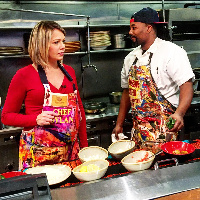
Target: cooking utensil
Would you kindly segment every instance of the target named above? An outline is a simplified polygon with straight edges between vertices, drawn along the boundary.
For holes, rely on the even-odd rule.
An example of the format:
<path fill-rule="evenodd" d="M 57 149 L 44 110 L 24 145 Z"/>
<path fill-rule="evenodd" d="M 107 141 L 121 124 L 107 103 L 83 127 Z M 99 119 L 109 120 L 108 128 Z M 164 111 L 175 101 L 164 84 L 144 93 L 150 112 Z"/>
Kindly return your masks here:
<path fill-rule="evenodd" d="M 83 104 L 85 112 L 89 114 L 95 114 L 100 113 L 105 111 L 107 107 L 107 104 L 103 102 L 87 102 Z"/>
<path fill-rule="evenodd" d="M 147 160 L 162 153 L 164 151 L 162 150 L 161 150 L 156 153 L 151 155 L 144 160 Z"/>
<path fill-rule="evenodd" d="M 179 141 L 169 141 L 171 142 L 167 142 L 162 145 L 161 148 L 164 152 L 171 155 L 182 156 L 190 154 L 194 152 L 195 150 L 195 148 L 190 144 L 185 142 Z"/>
<path fill-rule="evenodd" d="M 126 35 L 123 34 L 117 34 L 113 36 L 113 44 L 114 48 L 125 48 L 125 40 L 124 36 Z"/>
<path fill-rule="evenodd" d="M 113 92 L 109 93 L 109 95 L 110 103 L 115 104 L 120 104 L 121 99 L 122 95 L 122 92 Z"/>

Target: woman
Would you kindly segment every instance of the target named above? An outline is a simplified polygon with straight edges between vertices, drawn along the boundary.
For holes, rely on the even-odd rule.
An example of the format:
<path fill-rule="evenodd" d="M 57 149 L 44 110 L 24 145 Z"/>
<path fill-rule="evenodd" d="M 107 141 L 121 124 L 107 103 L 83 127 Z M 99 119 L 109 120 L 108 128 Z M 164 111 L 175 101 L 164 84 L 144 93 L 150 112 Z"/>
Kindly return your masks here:
<path fill-rule="evenodd" d="M 65 31 L 58 23 L 51 21 L 41 21 L 33 29 L 30 37 L 28 51 L 31 59 L 33 63 L 17 71 L 10 84 L 2 114 L 2 123 L 6 125 L 24 127 L 20 138 L 19 157 L 19 169 L 23 169 L 29 167 L 34 167 L 38 165 L 52 164 L 76 159 L 80 148 L 88 146 L 87 140 L 85 115 L 78 89 L 74 70 L 69 66 L 62 64 L 65 48 Z M 25 114 L 20 114 L 21 104 L 25 103 Z"/>

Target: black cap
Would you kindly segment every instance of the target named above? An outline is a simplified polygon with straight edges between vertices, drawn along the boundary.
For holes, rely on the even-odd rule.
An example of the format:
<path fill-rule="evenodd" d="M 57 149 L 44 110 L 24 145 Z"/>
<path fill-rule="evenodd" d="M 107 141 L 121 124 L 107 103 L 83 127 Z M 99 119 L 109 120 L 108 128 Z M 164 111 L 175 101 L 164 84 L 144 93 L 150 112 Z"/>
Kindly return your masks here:
<path fill-rule="evenodd" d="M 149 7 L 145 8 L 144 8 L 137 12 L 132 15 L 134 16 L 130 17 L 135 21 L 133 22 L 139 22 L 151 24 L 149 23 L 167 23 L 165 22 L 159 22 L 159 16 L 156 10 L 153 9 Z"/>

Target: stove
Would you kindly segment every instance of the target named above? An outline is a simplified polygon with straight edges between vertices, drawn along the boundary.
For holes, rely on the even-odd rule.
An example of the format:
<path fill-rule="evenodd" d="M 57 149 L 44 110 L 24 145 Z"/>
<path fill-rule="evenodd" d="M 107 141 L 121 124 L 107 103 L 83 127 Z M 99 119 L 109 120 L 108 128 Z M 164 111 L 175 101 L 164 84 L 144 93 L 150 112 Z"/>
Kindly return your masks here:
<path fill-rule="evenodd" d="M 111 139 L 111 135 L 116 123 L 119 110 L 119 104 L 111 104 L 108 96 L 105 97 L 89 99 L 84 102 L 92 102 L 90 101 L 99 102 L 104 102 L 108 105 L 105 111 L 101 113 L 97 114 L 86 114 L 86 125 L 87 129 L 88 141 L 89 146 L 100 146 L 106 149 L 107 149 L 112 142 Z M 130 134 L 132 127 L 132 120 L 131 113 L 128 113 L 126 121 L 125 119 L 124 128 L 124 134 L 129 138 L 130 138 Z"/>

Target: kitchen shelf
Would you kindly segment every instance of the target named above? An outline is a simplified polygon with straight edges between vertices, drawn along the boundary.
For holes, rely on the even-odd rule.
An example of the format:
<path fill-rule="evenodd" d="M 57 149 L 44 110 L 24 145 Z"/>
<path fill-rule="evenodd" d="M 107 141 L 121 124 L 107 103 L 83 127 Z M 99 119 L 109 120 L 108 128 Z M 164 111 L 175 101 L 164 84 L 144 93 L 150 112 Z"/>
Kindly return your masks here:
<path fill-rule="evenodd" d="M 30 30 L 28 29 L 32 30 L 37 23 L 31 23 L 31 22 L 26 25 L 25 24 L 24 26 L 22 21 L 22 25 L 18 26 L 20 25 L 15 26 L 17 25 L 9 24 L 10 25 L 0 23 L 0 30 L 25 30 L 23 29 Z M 63 27 L 61 28 L 68 29 L 84 29 L 88 27 L 85 25 L 62 25 L 62 23 L 59 24 Z"/>
<path fill-rule="evenodd" d="M 91 50 L 90 52 L 91 54 L 96 53 L 106 53 L 119 52 L 123 52 L 127 51 L 128 52 L 133 50 L 135 48 L 128 48 L 126 49 L 117 49 L 103 50 L 93 51 Z M 21 55 L 9 55 L 5 56 L 6 55 L 2 56 L 4 55 L 1 56 L 0 54 L 0 58 L 13 58 L 11 57 L 20 58 L 29 58 L 29 55 L 27 54 L 23 54 Z M 80 52 L 68 53 L 64 53 L 64 55 L 87 55 L 87 51 L 83 51 L 85 52 Z"/>
<path fill-rule="evenodd" d="M 200 51 L 188 51 L 187 53 L 188 55 L 193 54 L 200 54 Z"/>
<path fill-rule="evenodd" d="M 12 57 L 17 58 L 27 58 L 30 56 L 28 55 L 23 54 L 21 55 L 3 55 L 1 56 L 0 54 L 0 58 L 14 58 Z"/>
<path fill-rule="evenodd" d="M 2 56 L 4 55 L 0 56 L 0 58 L 9 58 L 13 57 L 18 58 L 24 58 L 22 57 L 27 58 L 30 56 L 27 54 L 24 54 L 20 55 L 12 55 Z M 72 53 L 66 53 L 63 55 L 85 55 L 88 53 L 86 52 L 76 52 Z"/>
<path fill-rule="evenodd" d="M 21 25 L 19 26 L 18 24 L 17 26 L 12 24 L 8 24 L 10 25 L 0 23 L 0 29 L 3 30 L 23 30 L 25 29 L 30 30 L 28 29 L 32 30 L 36 24 L 36 23 L 30 23 L 28 24 L 30 25 Z M 89 25 L 90 28 L 96 28 L 100 27 L 104 28 L 121 27 L 126 27 L 131 25 L 129 24 L 98 24 L 94 25 Z M 62 25 L 62 23 L 58 23 L 63 27 L 61 28 L 68 29 L 84 29 L 88 27 L 85 25 Z M 33 25 L 31 25 L 30 24 L 33 24 Z"/>
<path fill-rule="evenodd" d="M 123 52 L 127 51 L 128 52 L 133 50 L 135 48 L 129 48 L 125 49 L 115 49 L 105 50 L 101 50 L 95 51 L 91 50 L 90 53 L 106 53 L 109 52 L 107 53 L 118 52 Z"/>
<path fill-rule="evenodd" d="M 10 128 L 1 129 L 0 132 L 1 136 L 3 134 L 9 134 L 7 133 L 11 134 L 14 133 L 18 133 L 22 131 L 24 129 L 21 127 L 8 127 Z"/>
<path fill-rule="evenodd" d="M 15 30 L 20 29 L 18 30 L 25 29 L 31 29 L 31 31 L 34 27 L 39 21 L 33 21 L 29 22 L 25 21 L 18 21 L 14 22 L 1 22 L 0 25 L 0 29 L 3 30 Z M 124 27 L 130 26 L 129 21 L 125 20 L 117 20 L 113 21 L 92 21 L 89 23 L 89 27 L 91 28 L 100 27 L 121 27 L 126 26 Z M 78 21 L 74 22 L 68 21 L 56 21 L 65 29 L 83 29 L 87 28 L 87 26 L 86 21 Z"/>
<path fill-rule="evenodd" d="M 127 27 L 128 26 L 129 28 L 130 24 L 96 24 L 94 25 L 88 25 L 92 28 L 101 27 L 105 28 L 106 27 L 112 28 L 110 27 L 120 27 L 124 26 Z"/>
<path fill-rule="evenodd" d="M 118 49 L 100 50 L 96 51 L 92 50 L 90 52 L 91 54 L 102 53 L 108 53 L 123 52 L 129 52 L 133 50 L 135 48 L 126 48 L 124 49 Z M 4 56 L 0 56 L 0 58 L 9 58 L 13 57 L 18 58 L 27 58 L 30 56 L 27 54 L 23 54 L 21 55 L 12 55 Z M 80 52 L 68 53 L 63 54 L 65 55 L 87 55 L 87 51 L 83 51 L 85 52 Z M 188 55 L 193 54 L 200 54 L 200 51 L 188 51 L 187 53 Z"/>

